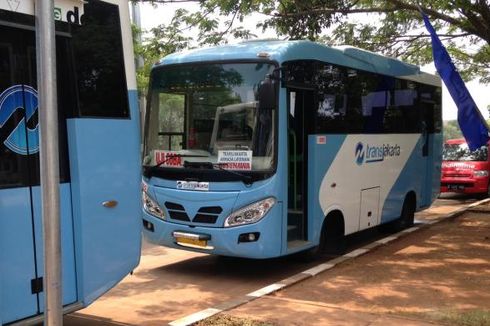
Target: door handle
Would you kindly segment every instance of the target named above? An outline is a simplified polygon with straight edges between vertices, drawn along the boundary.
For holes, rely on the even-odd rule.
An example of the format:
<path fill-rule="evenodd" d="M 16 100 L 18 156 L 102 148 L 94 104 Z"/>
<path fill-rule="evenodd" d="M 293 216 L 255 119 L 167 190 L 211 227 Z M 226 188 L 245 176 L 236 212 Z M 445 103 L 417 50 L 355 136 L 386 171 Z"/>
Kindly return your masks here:
<path fill-rule="evenodd" d="M 119 203 L 115 200 L 108 200 L 110 201 L 106 201 L 102 202 L 102 205 L 107 208 L 113 208 L 117 206 L 118 204 Z"/>

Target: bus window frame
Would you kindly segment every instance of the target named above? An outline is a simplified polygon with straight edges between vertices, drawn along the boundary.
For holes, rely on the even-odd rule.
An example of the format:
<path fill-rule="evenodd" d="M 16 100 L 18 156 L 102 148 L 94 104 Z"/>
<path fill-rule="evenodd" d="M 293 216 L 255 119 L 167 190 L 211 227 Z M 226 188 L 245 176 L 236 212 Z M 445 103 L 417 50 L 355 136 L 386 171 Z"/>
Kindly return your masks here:
<path fill-rule="evenodd" d="M 396 82 L 404 81 L 414 83 L 417 94 L 417 98 L 413 105 L 416 109 L 419 120 L 417 125 L 412 128 L 415 130 L 400 130 L 394 131 L 392 130 L 386 131 L 386 125 L 383 121 L 382 130 L 374 132 L 366 130 L 364 126 L 366 119 L 362 115 L 360 121 L 363 126 L 361 130 L 345 130 L 341 132 L 334 132 L 318 131 L 317 119 L 308 129 L 314 134 L 396 134 L 425 133 L 434 134 L 442 132 L 442 115 L 437 116 L 441 119 L 436 120 L 436 112 L 441 111 L 442 101 L 442 96 L 432 98 L 433 106 L 431 110 L 432 114 L 432 125 L 427 127 L 425 131 L 421 125 L 423 121 L 426 122 L 425 110 L 422 106 L 422 101 L 420 87 L 431 87 L 434 94 L 441 93 L 441 86 L 432 85 L 419 82 L 397 76 L 393 76 L 365 70 L 349 66 L 346 66 L 316 59 L 294 59 L 285 61 L 281 63 L 281 69 L 283 73 L 281 80 L 281 86 L 285 88 L 304 90 L 313 90 L 315 93 L 315 100 L 318 101 L 319 89 L 316 83 L 312 79 L 312 83 L 292 82 L 288 82 L 288 65 L 292 65 L 300 63 L 305 64 L 309 64 L 313 66 L 318 65 L 329 65 L 348 70 L 354 70 L 359 74 L 371 75 L 377 77 L 384 77 L 393 78 Z M 389 92 L 397 91 L 396 86 L 389 90 Z M 349 109 L 349 105 L 347 105 L 347 113 Z M 390 105 L 386 105 L 387 111 Z M 429 103 L 426 99 L 425 103 Z M 316 71 L 314 68 L 312 71 Z"/>
<path fill-rule="evenodd" d="M 147 178 L 155 177 L 170 180 L 183 180 L 189 178 L 189 172 L 194 176 L 198 176 L 200 181 L 218 182 L 243 181 L 239 176 L 216 169 L 210 170 L 191 168 L 181 169 L 183 168 L 161 167 L 154 169 L 149 165 L 142 164 L 142 175 Z M 150 115 L 148 114 L 151 104 L 151 95 L 153 75 L 159 71 L 171 68 L 201 65 L 222 64 L 268 64 L 274 66 L 274 71 L 280 69 L 281 65 L 276 60 L 264 59 L 227 59 L 225 60 L 220 60 L 200 61 L 170 64 L 158 63 L 152 68 L 150 75 L 147 95 L 146 96 L 146 112 L 145 116 L 143 142 L 142 161 L 147 149 L 147 143 L 149 128 L 149 121 Z M 274 151 L 273 164 L 269 170 L 257 171 L 240 171 L 240 174 L 249 177 L 251 182 L 259 181 L 269 179 L 277 173 L 279 146 L 279 117 L 281 109 L 280 104 L 280 90 L 282 87 L 281 83 L 275 82 L 276 96 L 276 102 L 274 122 L 275 124 L 274 137 Z M 186 104 L 185 111 L 185 117 L 187 116 L 189 101 L 186 94 L 185 99 Z M 184 140 L 188 138 L 188 131 L 184 130 Z M 186 128 L 188 127 L 188 120 L 185 118 Z"/>

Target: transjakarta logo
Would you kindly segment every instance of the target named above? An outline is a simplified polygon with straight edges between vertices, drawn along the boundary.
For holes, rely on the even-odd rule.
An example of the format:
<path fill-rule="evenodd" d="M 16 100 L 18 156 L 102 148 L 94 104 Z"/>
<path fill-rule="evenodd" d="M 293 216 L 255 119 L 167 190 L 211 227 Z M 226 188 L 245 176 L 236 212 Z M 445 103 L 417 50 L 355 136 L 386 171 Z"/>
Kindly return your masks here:
<path fill-rule="evenodd" d="M 355 152 L 356 160 L 356 164 L 361 165 L 364 163 L 371 163 L 384 161 L 385 158 L 390 157 L 395 157 L 400 155 L 400 146 L 397 144 L 393 145 L 389 144 L 377 145 L 372 145 L 368 144 L 364 145 L 361 141 L 356 146 Z"/>
<path fill-rule="evenodd" d="M 39 152 L 39 125 L 37 124 L 34 129 L 29 128 L 26 123 L 36 112 L 38 108 L 38 102 L 37 91 L 32 87 L 25 85 L 16 85 L 8 88 L 0 94 L 0 129 L 4 126 L 9 119 L 17 110 L 24 110 L 24 117 L 17 124 L 4 142 L 5 146 L 17 154 L 24 155 L 33 154 Z"/>

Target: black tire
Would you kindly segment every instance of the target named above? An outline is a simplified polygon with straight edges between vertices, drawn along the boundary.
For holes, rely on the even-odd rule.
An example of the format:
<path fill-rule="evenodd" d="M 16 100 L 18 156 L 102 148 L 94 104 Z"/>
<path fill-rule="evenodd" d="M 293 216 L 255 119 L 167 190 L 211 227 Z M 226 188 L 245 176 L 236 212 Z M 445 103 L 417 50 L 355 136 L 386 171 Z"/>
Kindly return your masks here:
<path fill-rule="evenodd" d="M 304 251 L 298 253 L 296 256 L 300 261 L 305 262 L 311 262 L 321 258 L 324 254 L 325 248 L 325 231 L 323 227 L 322 226 L 322 231 L 320 235 L 320 239 L 319 244 L 311 248 Z"/>
<path fill-rule="evenodd" d="M 407 196 L 404 201 L 402 208 L 401 215 L 398 219 L 394 221 L 392 226 L 394 231 L 400 231 L 407 228 L 411 227 L 414 223 L 415 207 L 415 202 L 412 198 Z"/>
<path fill-rule="evenodd" d="M 302 252 L 299 255 L 303 261 L 312 261 L 321 258 L 326 255 L 340 255 L 345 253 L 346 247 L 344 232 L 343 219 L 342 222 L 342 226 L 334 223 L 328 223 L 332 221 L 326 219 L 323 224 L 318 245 Z"/>

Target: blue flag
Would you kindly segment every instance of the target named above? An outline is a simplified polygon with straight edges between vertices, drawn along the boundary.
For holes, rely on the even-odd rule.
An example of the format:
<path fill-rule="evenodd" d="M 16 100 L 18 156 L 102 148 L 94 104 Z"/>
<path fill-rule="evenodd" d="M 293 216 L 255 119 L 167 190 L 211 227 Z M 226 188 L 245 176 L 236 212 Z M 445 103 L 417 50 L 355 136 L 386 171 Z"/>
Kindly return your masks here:
<path fill-rule="evenodd" d="M 488 143 L 489 137 L 489 131 L 486 123 L 465 85 L 461 77 L 457 71 L 447 51 L 441 42 L 427 16 L 422 12 L 425 25 L 431 36 L 432 42 L 433 57 L 436 68 L 446 86 L 458 109 L 458 122 L 461 130 L 468 144 L 469 148 L 473 151 Z"/>

